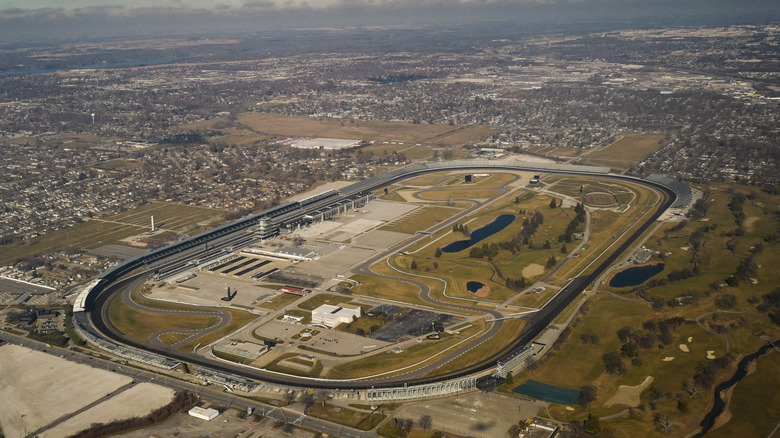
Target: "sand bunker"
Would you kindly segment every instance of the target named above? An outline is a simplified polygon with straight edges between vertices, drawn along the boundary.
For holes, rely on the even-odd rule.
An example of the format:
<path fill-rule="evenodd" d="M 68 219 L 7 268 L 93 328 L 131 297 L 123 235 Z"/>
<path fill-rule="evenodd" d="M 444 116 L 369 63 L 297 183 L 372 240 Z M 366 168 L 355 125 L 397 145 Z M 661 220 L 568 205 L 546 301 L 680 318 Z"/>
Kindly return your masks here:
<path fill-rule="evenodd" d="M 475 292 L 474 293 L 475 296 L 480 297 L 488 297 L 490 294 L 491 289 L 490 287 L 485 285 L 479 289 Z"/>
<path fill-rule="evenodd" d="M 688 345 L 684 344 L 680 344 L 679 347 L 683 352 L 690 352 Z"/>
<path fill-rule="evenodd" d="M 569 411 L 574 411 L 575 409 L 569 406 L 566 406 L 565 409 Z"/>
<path fill-rule="evenodd" d="M 537 264 L 533 263 L 528 265 L 523 269 L 522 274 L 526 278 L 531 278 L 540 275 L 544 272 L 544 266 Z"/>
<path fill-rule="evenodd" d="M 688 336 L 687 342 L 690 343 L 693 341 L 693 337 L 691 335 L 689 338 Z"/>
<path fill-rule="evenodd" d="M 672 356 L 668 356 L 664 358 L 661 360 L 665 362 L 673 361 L 676 358 Z"/>
<path fill-rule="evenodd" d="M 715 357 L 714 353 L 716 351 L 712 350 L 708 350 L 707 353 L 707 359 L 716 359 L 716 355 Z"/>
<path fill-rule="evenodd" d="M 755 223 L 759 220 L 759 217 L 752 216 L 747 218 L 744 222 L 744 228 L 746 232 L 750 232 L 754 231 L 754 227 Z"/>
<path fill-rule="evenodd" d="M 605 407 L 608 407 L 619 404 L 625 405 L 631 407 L 635 407 L 640 405 L 640 395 L 653 382 L 654 378 L 651 376 L 647 376 L 641 384 L 636 386 L 632 386 L 622 385 L 618 387 L 617 393 L 608 399 L 605 404 Z"/>

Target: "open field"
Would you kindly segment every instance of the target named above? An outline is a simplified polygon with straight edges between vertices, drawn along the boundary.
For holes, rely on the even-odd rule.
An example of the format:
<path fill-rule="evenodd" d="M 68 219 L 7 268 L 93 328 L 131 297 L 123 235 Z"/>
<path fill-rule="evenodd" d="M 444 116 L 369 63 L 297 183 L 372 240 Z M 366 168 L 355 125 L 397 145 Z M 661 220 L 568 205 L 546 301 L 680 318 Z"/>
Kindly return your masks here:
<path fill-rule="evenodd" d="M 416 210 L 403 217 L 392 222 L 380 228 L 381 230 L 398 232 L 412 234 L 421 230 L 426 230 L 460 212 L 462 209 L 446 206 L 424 206 Z"/>
<path fill-rule="evenodd" d="M 132 382 L 132 378 L 89 366 L 76 363 L 41 352 L 10 344 L 0 346 L 0 367 L 3 371 L 1 379 L 0 392 L 3 407 L 0 411 L 0 420 L 5 436 L 12 437 L 24 436 L 50 423 L 64 415 L 71 413 Z M 136 414 L 147 413 L 146 405 L 127 405 L 127 411 Z"/>
<path fill-rule="evenodd" d="M 346 409 L 334 406 L 324 405 L 318 403 L 309 408 L 308 415 L 327 420 L 336 423 L 362 430 L 371 430 L 386 417 L 379 412 L 362 412 L 351 409 Z"/>
<path fill-rule="evenodd" d="M 124 305 L 120 299 L 115 299 L 109 309 L 111 321 L 120 332 L 129 337 L 144 342 L 149 342 L 149 336 L 153 333 L 163 330 L 173 329 L 184 330 L 197 330 L 213 326 L 219 322 L 219 318 L 213 316 L 183 315 L 164 313 L 145 312 L 136 310 Z"/>
<path fill-rule="evenodd" d="M 582 160 L 599 165 L 604 165 L 616 168 L 628 168 L 642 160 L 646 156 L 656 151 L 666 144 L 665 136 L 660 134 L 625 134 L 618 140 L 582 158 Z"/>
<path fill-rule="evenodd" d="M 167 203 L 153 203 L 146 205 L 140 206 L 132 210 L 114 215 L 104 217 L 99 220 L 110 222 L 115 222 L 147 228 L 150 226 L 150 216 L 155 216 L 156 228 L 178 231 L 182 231 L 188 226 L 212 219 L 225 213 L 223 210 L 210 208 Z"/>
<path fill-rule="evenodd" d="M 150 216 L 154 215 L 158 227 L 182 231 L 188 227 L 202 221 L 212 219 L 223 214 L 223 210 L 164 203 L 155 203 L 142 206 L 119 214 L 88 221 L 42 235 L 30 240 L 0 248 L 0 265 L 8 264 L 19 258 L 53 252 L 66 248 L 93 249 L 110 244 L 114 244 L 125 238 L 150 230 Z"/>
<path fill-rule="evenodd" d="M 83 430 L 87 430 L 95 423 L 107 424 L 111 422 L 138 416 L 143 416 L 171 402 L 174 396 L 174 391 L 169 388 L 147 382 L 143 382 L 86 411 L 57 426 L 46 433 L 46 436 L 51 438 L 71 436 Z M 127 408 L 132 406 L 132 410 Z"/>
<path fill-rule="evenodd" d="M 409 144 L 411 146 L 417 143 L 440 146 L 451 146 L 463 144 L 470 141 L 477 141 L 495 132 L 490 127 L 455 125 L 430 125 L 399 122 L 357 121 L 334 119 L 285 116 L 271 113 L 251 113 L 238 116 L 238 122 L 248 128 L 239 130 L 234 129 L 228 130 L 228 138 L 221 141 L 240 142 L 244 144 L 275 137 L 314 137 L 345 138 L 372 141 L 384 141 Z M 222 118 L 186 125 L 190 129 L 209 129 Z"/>
<path fill-rule="evenodd" d="M 328 372 L 327 377 L 336 379 L 366 377 L 380 373 L 387 372 L 391 375 L 401 373 L 405 371 L 396 371 L 401 368 L 413 365 L 419 362 L 427 360 L 444 349 L 454 345 L 466 338 L 461 335 L 443 335 L 441 340 L 434 341 L 426 340 L 419 344 L 406 348 L 401 354 L 389 353 L 383 353 L 336 366 Z"/>

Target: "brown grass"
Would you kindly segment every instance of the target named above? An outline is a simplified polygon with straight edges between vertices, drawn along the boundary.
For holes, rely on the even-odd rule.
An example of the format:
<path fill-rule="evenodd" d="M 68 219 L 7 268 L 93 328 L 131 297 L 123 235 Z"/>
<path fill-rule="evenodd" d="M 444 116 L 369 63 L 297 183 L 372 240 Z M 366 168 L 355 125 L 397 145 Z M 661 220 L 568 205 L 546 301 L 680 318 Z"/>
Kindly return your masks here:
<path fill-rule="evenodd" d="M 414 124 L 402 122 L 356 121 L 323 118 L 297 117 L 266 113 L 262 114 L 252 113 L 238 116 L 238 122 L 249 128 L 241 130 L 232 129 L 223 131 L 229 136 L 221 141 L 245 142 L 276 137 L 297 136 L 308 137 L 349 138 L 371 141 L 384 141 L 402 143 L 413 146 L 417 143 L 440 146 L 451 146 L 463 144 L 470 141 L 477 141 L 493 133 L 493 128 L 481 126 L 459 125 L 442 125 Z M 193 129 L 209 128 L 221 118 L 185 126 Z M 418 155 L 418 150 L 411 150 L 412 155 Z M 387 145 L 390 150 L 394 145 Z M 385 145 L 377 145 L 379 149 Z"/>

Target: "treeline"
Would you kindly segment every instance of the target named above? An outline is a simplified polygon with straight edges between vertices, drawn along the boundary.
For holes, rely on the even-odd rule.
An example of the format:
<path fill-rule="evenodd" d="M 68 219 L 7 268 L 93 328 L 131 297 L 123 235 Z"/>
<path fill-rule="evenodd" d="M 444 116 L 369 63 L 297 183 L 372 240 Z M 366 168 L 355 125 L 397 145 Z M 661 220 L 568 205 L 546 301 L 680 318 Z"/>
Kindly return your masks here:
<path fill-rule="evenodd" d="M 180 412 L 192 405 L 197 401 L 197 397 L 193 393 L 182 391 L 177 391 L 172 402 L 167 405 L 153 411 L 149 414 L 143 417 L 135 417 L 128 419 L 121 420 L 106 424 L 96 424 L 85 430 L 71 436 L 71 438 L 98 438 L 119 433 L 126 430 L 146 427 L 164 421 L 176 413 Z"/>
<path fill-rule="evenodd" d="M 571 220 L 566 229 L 558 238 L 558 242 L 562 242 L 571 243 L 574 237 L 574 233 L 575 233 L 580 224 L 584 222 L 586 217 L 584 207 L 579 201 L 575 207 L 576 216 Z"/>
<path fill-rule="evenodd" d="M 756 275 L 758 267 L 754 260 L 755 255 L 763 251 L 763 244 L 757 244 L 752 250 L 750 254 L 740 263 L 735 273 L 725 279 L 726 284 L 732 287 L 738 286 L 741 282 L 746 281 L 752 278 Z"/>

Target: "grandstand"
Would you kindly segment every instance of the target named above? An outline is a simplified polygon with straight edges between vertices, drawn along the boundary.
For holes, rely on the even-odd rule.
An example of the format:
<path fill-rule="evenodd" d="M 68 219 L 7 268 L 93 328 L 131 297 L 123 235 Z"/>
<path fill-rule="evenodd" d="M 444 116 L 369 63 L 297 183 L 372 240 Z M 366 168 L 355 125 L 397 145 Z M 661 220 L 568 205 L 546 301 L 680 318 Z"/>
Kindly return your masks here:
<path fill-rule="evenodd" d="M 693 201 L 693 194 L 691 188 L 685 184 L 675 179 L 665 175 L 659 174 L 652 174 L 646 177 L 646 180 L 661 184 L 673 190 L 677 196 L 676 200 L 670 208 L 679 209 L 685 209 L 691 206 Z"/>

